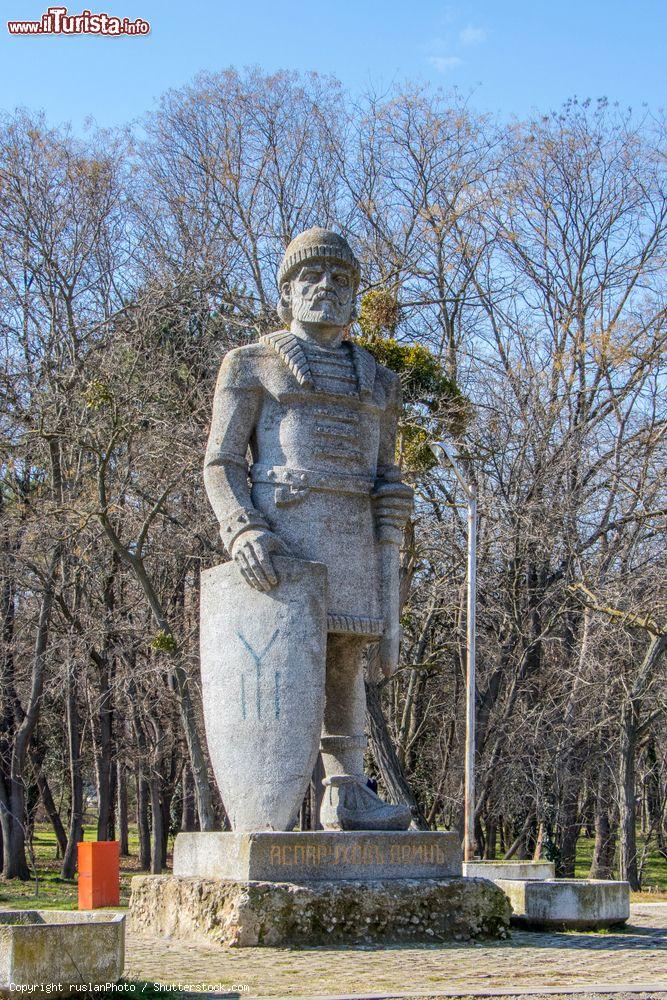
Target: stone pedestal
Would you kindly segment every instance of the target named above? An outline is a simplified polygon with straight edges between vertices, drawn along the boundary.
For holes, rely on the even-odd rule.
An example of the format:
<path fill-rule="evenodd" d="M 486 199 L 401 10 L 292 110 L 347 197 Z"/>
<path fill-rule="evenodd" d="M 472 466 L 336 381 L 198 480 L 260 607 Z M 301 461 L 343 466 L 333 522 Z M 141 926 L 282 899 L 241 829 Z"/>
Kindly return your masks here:
<path fill-rule="evenodd" d="M 315 882 L 303 884 L 157 876 L 137 876 L 132 879 L 131 924 L 133 931 L 231 947 L 270 946 L 274 947 L 349 944 L 432 942 L 506 936 L 512 909 L 502 891 L 489 881 L 463 878 L 410 880 Z"/>
<path fill-rule="evenodd" d="M 506 936 L 511 910 L 504 893 L 488 880 L 461 877 L 461 852 L 456 834 L 409 831 L 381 832 L 318 831 L 312 832 L 203 833 L 179 834 L 174 847 L 174 876 L 139 876 L 132 879 L 131 918 L 135 931 L 199 939 L 230 946 L 275 946 L 440 940 Z"/>
<path fill-rule="evenodd" d="M 177 836 L 174 848 L 174 876 L 242 881 L 256 881 L 302 883 L 349 880 L 439 879 L 461 877 L 462 867 L 460 845 L 456 834 L 446 832 L 395 831 L 352 832 L 330 831 L 298 832 L 262 832 L 253 833 L 182 833 Z"/>

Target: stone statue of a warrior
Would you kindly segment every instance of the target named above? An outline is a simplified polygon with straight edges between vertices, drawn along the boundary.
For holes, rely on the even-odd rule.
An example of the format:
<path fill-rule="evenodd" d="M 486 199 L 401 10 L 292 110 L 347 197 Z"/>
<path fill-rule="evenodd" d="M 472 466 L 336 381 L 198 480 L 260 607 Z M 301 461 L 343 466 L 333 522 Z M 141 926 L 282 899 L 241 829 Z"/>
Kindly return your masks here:
<path fill-rule="evenodd" d="M 260 595 L 280 595 L 282 566 L 297 560 L 326 567 L 325 629 L 326 659 L 322 680 L 323 695 L 320 746 L 325 775 L 321 821 L 327 829 L 406 829 L 411 817 L 407 807 L 383 803 L 370 789 L 363 769 L 365 708 L 363 653 L 367 644 L 378 643 L 381 665 L 387 675 L 395 669 L 398 656 L 398 550 L 403 528 L 412 508 L 412 489 L 403 483 L 394 456 L 400 397 L 398 377 L 344 335 L 353 318 L 361 268 L 347 241 L 334 231 L 315 227 L 298 235 L 287 248 L 278 272 L 279 315 L 286 327 L 226 354 L 217 383 L 205 468 L 205 485 L 236 574 L 232 598 L 239 607 L 238 587 L 243 587 L 248 617 Z M 239 712 L 231 738 L 242 741 L 252 712 L 255 725 L 279 725 L 286 671 L 272 667 L 270 714 L 264 668 L 283 639 L 277 627 L 254 647 L 240 627 L 234 634 L 247 652 L 249 672 L 238 695 Z M 266 761 L 270 773 L 290 767 L 287 761 Z M 205 702 L 207 724 L 223 708 Z M 303 590 L 303 616 L 309 615 L 308 594 Z M 299 577 L 288 598 L 293 606 Z M 249 683 L 257 686 L 251 700 Z M 269 815 L 263 825 L 275 825 Z"/>

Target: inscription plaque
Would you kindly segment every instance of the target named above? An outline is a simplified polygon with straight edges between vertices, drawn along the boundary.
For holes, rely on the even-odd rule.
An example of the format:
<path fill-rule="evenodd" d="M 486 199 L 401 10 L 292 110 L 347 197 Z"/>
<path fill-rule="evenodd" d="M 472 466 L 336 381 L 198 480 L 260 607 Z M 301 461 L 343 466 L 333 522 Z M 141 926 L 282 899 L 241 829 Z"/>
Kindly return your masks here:
<path fill-rule="evenodd" d="M 181 833 L 176 839 L 174 853 L 174 874 L 183 877 L 204 877 L 239 880 L 289 882 L 423 878 L 433 879 L 460 877 L 462 870 L 460 848 L 457 835 L 453 833 L 412 831 L 352 832 L 328 831 L 306 832 L 262 832 L 253 833 Z"/>

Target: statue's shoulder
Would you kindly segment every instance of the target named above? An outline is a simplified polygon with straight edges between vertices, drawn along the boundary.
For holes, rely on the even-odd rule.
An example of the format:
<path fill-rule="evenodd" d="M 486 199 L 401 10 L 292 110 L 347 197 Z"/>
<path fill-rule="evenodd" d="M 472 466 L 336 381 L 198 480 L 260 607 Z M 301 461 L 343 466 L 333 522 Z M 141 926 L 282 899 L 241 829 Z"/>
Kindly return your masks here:
<path fill-rule="evenodd" d="M 398 385 L 400 380 L 398 375 L 390 369 L 380 363 L 372 353 L 355 341 L 351 339 L 350 343 L 358 366 L 373 370 L 376 379 L 379 379 L 385 389 Z"/>
<path fill-rule="evenodd" d="M 260 340 L 233 349 L 227 352 L 223 358 L 218 379 L 218 387 L 229 388 L 255 388 L 262 385 L 266 377 L 266 368 L 274 363 L 275 354 L 267 344 Z"/>
<path fill-rule="evenodd" d="M 400 376 L 392 370 L 376 361 L 376 377 L 382 384 L 386 391 L 396 391 L 400 385 Z"/>
<path fill-rule="evenodd" d="M 399 375 L 376 360 L 373 354 L 366 349 L 355 343 L 354 350 L 358 360 L 357 368 L 373 369 L 374 381 L 376 388 L 376 395 L 378 388 L 385 402 L 392 405 L 400 398 L 400 379 Z"/>

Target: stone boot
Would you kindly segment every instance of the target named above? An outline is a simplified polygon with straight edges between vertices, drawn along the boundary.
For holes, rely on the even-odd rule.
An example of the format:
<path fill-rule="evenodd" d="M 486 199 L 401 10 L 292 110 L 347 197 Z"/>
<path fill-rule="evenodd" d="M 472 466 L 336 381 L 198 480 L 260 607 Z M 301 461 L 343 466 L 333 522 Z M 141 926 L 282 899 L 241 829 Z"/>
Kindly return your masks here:
<path fill-rule="evenodd" d="M 349 775 L 333 775 L 324 779 L 323 783 L 325 791 L 320 813 L 320 820 L 325 829 L 338 829 L 350 831 L 395 830 L 407 830 L 412 820 L 410 809 L 404 805 L 395 805 L 383 802 L 367 785 L 365 777 Z"/>

